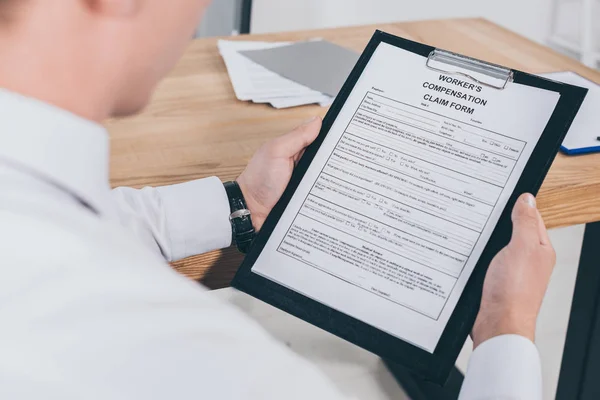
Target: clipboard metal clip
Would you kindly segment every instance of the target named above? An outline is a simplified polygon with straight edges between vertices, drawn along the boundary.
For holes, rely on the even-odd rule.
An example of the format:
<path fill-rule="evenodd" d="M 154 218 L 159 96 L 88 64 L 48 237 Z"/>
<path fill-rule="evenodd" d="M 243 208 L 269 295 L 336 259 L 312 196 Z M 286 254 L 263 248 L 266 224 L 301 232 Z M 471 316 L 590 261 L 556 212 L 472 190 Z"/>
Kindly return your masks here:
<path fill-rule="evenodd" d="M 436 49 L 429 54 L 426 64 L 427 68 L 432 70 L 450 75 L 461 76 L 469 79 L 483 86 L 499 90 L 505 89 L 508 83 L 513 81 L 514 77 L 514 73 L 511 69 L 458 54 L 438 49 Z M 482 76 L 481 75 L 491 78 L 494 82 L 486 82 L 481 78 L 474 75 Z M 443 64 L 447 66 L 456 67 L 446 69 L 436 66 L 436 64 Z M 470 72 L 463 72 L 465 70 Z"/>

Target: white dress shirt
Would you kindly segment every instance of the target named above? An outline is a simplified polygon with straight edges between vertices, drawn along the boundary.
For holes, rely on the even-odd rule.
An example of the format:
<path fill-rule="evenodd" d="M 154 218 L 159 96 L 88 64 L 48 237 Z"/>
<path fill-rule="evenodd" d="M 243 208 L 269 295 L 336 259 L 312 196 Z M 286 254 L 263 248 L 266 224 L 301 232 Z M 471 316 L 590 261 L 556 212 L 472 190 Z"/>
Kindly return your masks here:
<path fill-rule="evenodd" d="M 213 300 L 201 286 L 177 274 L 164 262 L 230 246 L 229 206 L 222 184 L 216 177 L 172 186 L 139 190 L 122 188 L 111 191 L 109 184 L 109 138 L 103 127 L 43 103 L 0 89 L 0 399 L 193 399 L 202 398 L 237 399 L 341 399 L 334 386 L 314 367 L 270 337 L 259 325 L 237 310 Z M 472 355 L 461 399 L 541 399 L 540 361 L 534 344 L 518 336 L 500 336 L 481 345 Z"/>

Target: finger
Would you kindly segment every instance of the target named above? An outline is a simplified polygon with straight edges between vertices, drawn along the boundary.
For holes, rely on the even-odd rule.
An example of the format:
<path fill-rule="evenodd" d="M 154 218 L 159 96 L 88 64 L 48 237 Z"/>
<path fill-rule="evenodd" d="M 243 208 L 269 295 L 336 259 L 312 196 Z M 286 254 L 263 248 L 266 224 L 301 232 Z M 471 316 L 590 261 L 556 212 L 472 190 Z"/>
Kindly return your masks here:
<path fill-rule="evenodd" d="M 320 131 L 322 125 L 322 121 L 320 117 L 314 117 L 314 118 L 306 122 L 289 133 L 282 136 L 276 140 L 274 144 L 276 145 L 279 154 L 284 157 L 294 157 L 312 143 L 317 137 Z"/>
<path fill-rule="evenodd" d="M 535 198 L 530 194 L 525 194 L 520 197 L 516 203 L 512 213 L 513 231 L 512 241 L 528 244 L 532 243 L 539 244 L 541 241 L 541 235 L 540 222 L 541 218 L 537 209 Z"/>
<path fill-rule="evenodd" d="M 546 226 L 542 217 L 538 210 L 539 229 L 540 243 L 545 246 L 547 246 L 551 245 L 550 239 L 548 233 Z"/>

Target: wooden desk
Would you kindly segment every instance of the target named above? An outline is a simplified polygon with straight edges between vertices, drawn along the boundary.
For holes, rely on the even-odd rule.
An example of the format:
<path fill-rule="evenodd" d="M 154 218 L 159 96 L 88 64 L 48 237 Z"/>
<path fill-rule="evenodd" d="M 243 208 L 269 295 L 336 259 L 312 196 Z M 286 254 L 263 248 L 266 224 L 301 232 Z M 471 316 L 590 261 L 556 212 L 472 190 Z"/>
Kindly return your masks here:
<path fill-rule="evenodd" d="M 239 175 L 257 148 L 267 140 L 287 132 L 309 116 L 325 114 L 326 110 L 315 106 L 302 107 L 289 110 L 276 110 L 268 106 L 236 101 L 224 64 L 218 53 L 215 39 L 201 39 L 193 42 L 181 62 L 161 85 L 146 112 L 134 118 L 108 123 L 112 139 L 112 185 L 137 187 L 172 184 L 214 175 L 229 181 Z M 459 19 L 453 20 L 417 22 L 263 35 L 241 36 L 240 40 L 294 41 L 320 37 L 361 52 L 376 28 L 394 34 L 496 63 L 534 73 L 571 70 L 600 83 L 600 73 L 587 68 L 577 62 L 482 19 Z M 600 221 L 600 155 L 569 157 L 559 155 L 540 193 L 539 204 L 549 228 Z M 230 249 L 191 258 L 174 264 L 180 272 L 213 288 L 228 286 L 242 258 Z"/>

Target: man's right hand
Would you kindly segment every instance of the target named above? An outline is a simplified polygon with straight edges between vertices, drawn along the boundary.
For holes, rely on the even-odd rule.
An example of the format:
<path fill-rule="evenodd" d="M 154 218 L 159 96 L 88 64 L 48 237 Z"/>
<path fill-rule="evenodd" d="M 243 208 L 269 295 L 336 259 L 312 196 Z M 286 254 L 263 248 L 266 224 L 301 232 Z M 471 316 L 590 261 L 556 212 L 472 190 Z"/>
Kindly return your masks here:
<path fill-rule="evenodd" d="M 544 223 L 536 206 L 535 198 L 530 194 L 524 194 L 517 202 L 512 213 L 513 231 L 510 243 L 495 257 L 490 266 L 485 280 L 480 310 L 472 334 L 475 348 L 487 340 L 500 335 L 511 334 L 520 335 L 534 341 L 537 317 L 556 261 L 555 252 L 550 242 Z"/>

